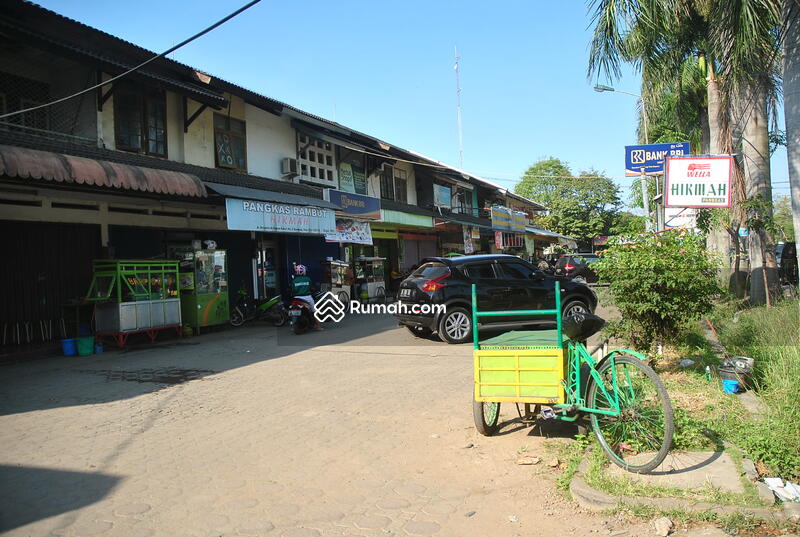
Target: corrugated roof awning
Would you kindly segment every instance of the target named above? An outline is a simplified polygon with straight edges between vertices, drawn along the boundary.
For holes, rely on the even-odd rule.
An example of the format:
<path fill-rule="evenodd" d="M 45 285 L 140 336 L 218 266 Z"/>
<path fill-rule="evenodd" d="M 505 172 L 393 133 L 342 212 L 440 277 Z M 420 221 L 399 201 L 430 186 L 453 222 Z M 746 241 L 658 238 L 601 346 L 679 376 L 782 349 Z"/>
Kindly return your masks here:
<path fill-rule="evenodd" d="M 272 191 L 249 188 L 210 182 L 205 182 L 206 186 L 215 192 L 226 197 L 264 201 L 276 203 L 283 203 L 295 205 L 308 206 L 338 210 L 342 210 L 339 206 L 321 199 Z"/>
<path fill-rule="evenodd" d="M 560 239 L 564 239 L 574 241 L 575 239 L 564 235 L 531 226 L 526 226 L 526 233 L 542 236 L 555 238 Z"/>
<path fill-rule="evenodd" d="M 19 147 L 0 145 L 0 175 L 22 179 L 39 179 L 61 183 L 107 187 L 161 194 L 207 198 L 207 192 L 203 183 L 197 176 L 180 172 L 150 168 Z"/>

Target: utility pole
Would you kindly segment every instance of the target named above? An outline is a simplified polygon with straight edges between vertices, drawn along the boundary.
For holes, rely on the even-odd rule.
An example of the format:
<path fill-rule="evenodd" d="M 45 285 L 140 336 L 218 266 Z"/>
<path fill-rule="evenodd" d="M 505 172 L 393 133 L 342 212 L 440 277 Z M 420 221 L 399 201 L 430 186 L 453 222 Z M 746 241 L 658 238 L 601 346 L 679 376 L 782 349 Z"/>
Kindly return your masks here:
<path fill-rule="evenodd" d="M 457 89 L 457 122 L 459 146 L 459 167 L 463 170 L 463 141 L 462 130 L 461 107 L 461 92 L 459 72 L 459 64 L 460 58 L 457 51 L 457 47 L 454 47 L 455 64 L 454 67 L 456 77 Z"/>

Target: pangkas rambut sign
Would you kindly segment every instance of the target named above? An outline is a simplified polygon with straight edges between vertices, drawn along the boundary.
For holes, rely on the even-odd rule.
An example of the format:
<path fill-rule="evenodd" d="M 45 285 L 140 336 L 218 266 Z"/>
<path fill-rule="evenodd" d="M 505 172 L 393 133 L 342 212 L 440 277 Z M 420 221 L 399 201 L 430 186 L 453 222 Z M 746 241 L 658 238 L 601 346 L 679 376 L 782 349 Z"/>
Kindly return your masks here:
<path fill-rule="evenodd" d="M 731 181 L 733 161 L 731 156 L 711 156 L 709 157 L 668 157 L 666 161 L 666 167 L 665 206 L 670 207 L 729 207 L 731 203 Z"/>

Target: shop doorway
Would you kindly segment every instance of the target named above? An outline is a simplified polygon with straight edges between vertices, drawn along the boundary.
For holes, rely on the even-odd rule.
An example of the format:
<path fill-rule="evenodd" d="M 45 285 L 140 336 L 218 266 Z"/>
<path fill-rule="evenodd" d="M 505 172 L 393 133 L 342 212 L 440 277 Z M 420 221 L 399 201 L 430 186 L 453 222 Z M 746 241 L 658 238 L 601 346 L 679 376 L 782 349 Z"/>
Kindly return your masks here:
<path fill-rule="evenodd" d="M 256 256 L 256 266 L 257 298 L 269 298 L 281 293 L 280 285 L 279 260 L 280 258 L 277 240 L 261 236 L 257 241 Z"/>

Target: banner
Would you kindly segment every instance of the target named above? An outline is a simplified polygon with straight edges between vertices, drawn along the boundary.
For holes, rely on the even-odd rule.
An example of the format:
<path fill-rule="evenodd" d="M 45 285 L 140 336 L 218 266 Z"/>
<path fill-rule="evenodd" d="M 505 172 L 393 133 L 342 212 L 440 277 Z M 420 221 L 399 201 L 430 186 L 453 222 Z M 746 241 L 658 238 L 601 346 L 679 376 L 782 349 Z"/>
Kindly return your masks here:
<path fill-rule="evenodd" d="M 273 231 L 289 233 L 318 234 L 334 233 L 336 229 L 334 210 L 315 207 L 230 198 L 226 198 L 227 226 L 229 230 L 264 231 Z"/>
<path fill-rule="evenodd" d="M 731 207 L 731 181 L 733 162 L 732 156 L 712 156 L 710 157 L 667 157 L 666 165 L 665 207 Z"/>
<path fill-rule="evenodd" d="M 473 254 L 474 250 L 470 228 L 469 226 L 462 226 L 463 233 L 464 251 L 465 254 Z"/>
<path fill-rule="evenodd" d="M 696 209 L 685 207 L 665 207 L 664 212 L 664 228 L 677 228 L 694 229 L 697 227 L 696 222 Z"/>
<path fill-rule="evenodd" d="M 525 233 L 525 228 L 527 224 L 527 217 L 526 213 L 517 211 L 512 211 L 512 231 L 521 233 Z"/>
<path fill-rule="evenodd" d="M 356 192 L 355 185 L 354 176 L 351 164 L 346 162 L 340 162 L 338 171 L 339 181 L 339 189 L 345 192 L 354 193 Z"/>
<path fill-rule="evenodd" d="M 434 205 L 444 207 L 450 208 L 452 203 L 451 198 L 451 187 L 438 184 L 433 184 L 434 192 Z"/>
<path fill-rule="evenodd" d="M 333 189 L 325 189 L 323 193 L 324 199 L 340 207 L 340 212 L 346 214 L 344 215 L 365 219 L 376 220 L 380 219 L 381 204 L 380 199 L 353 193 L 345 192 Z"/>
<path fill-rule="evenodd" d="M 508 208 L 500 206 L 491 206 L 491 213 L 492 229 L 499 230 L 510 231 L 512 227 L 511 220 L 511 214 Z"/>
<path fill-rule="evenodd" d="M 326 233 L 325 238 L 326 242 L 339 242 L 372 245 L 372 234 L 369 222 L 365 222 L 351 219 L 344 219 L 336 218 L 336 231 L 333 233 Z"/>

